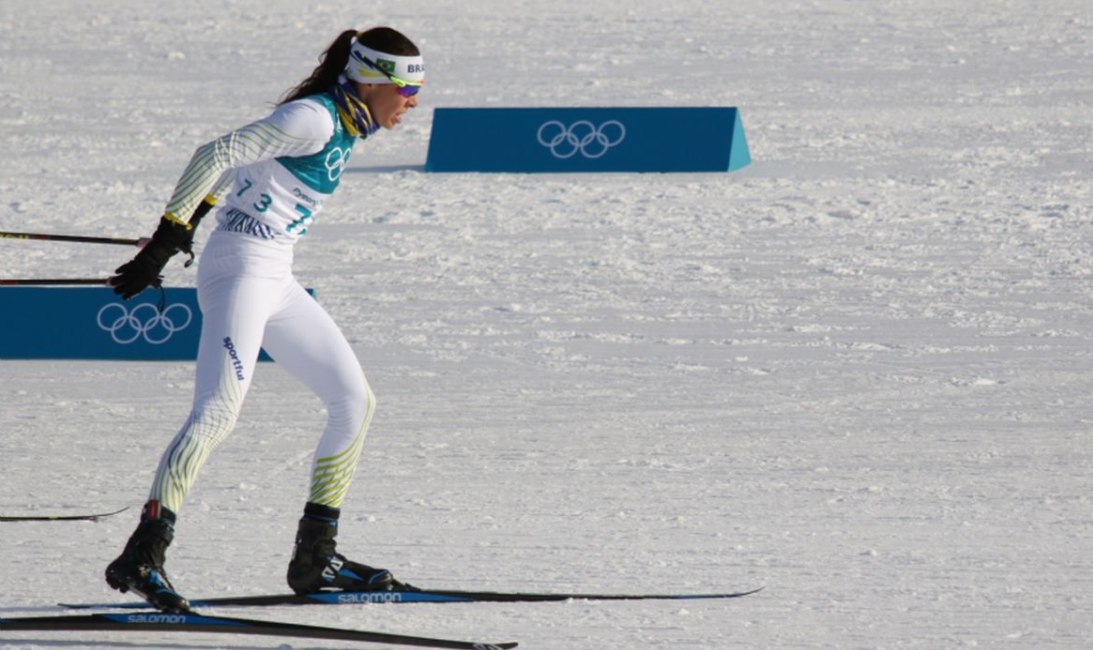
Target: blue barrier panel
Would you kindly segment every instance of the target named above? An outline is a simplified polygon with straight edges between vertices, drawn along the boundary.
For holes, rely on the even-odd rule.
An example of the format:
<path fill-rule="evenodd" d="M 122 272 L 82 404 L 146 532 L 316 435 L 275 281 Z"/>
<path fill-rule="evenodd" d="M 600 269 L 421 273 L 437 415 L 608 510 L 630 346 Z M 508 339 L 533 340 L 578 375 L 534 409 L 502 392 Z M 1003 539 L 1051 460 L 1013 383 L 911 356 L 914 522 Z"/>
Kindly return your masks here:
<path fill-rule="evenodd" d="M 738 109 L 734 107 L 598 107 L 590 108 L 435 108 L 425 171 L 432 172 L 707 172 L 736 170 L 751 162 Z"/>
<path fill-rule="evenodd" d="M 123 301 L 107 287 L 55 288 L 29 287 L 2 287 L 0 291 L 0 359 L 101 359 L 124 360 L 195 360 L 201 328 L 201 313 L 194 288 L 167 288 L 165 309 L 161 315 L 157 308 L 161 293 L 155 290 L 146 291 L 131 301 Z M 270 361 L 269 357 L 263 350 L 259 360 Z"/>

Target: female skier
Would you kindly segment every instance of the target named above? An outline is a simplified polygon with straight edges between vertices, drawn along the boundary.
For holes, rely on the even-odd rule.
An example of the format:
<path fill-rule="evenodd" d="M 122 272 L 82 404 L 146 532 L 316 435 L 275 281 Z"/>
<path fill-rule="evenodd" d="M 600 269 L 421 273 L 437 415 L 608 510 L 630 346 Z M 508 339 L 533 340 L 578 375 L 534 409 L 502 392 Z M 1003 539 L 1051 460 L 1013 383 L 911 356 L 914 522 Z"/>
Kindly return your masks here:
<path fill-rule="evenodd" d="M 189 603 L 173 588 L 164 569 L 166 547 L 171 543 L 176 516 L 209 454 L 232 431 L 263 346 L 278 363 L 314 391 L 328 409 L 328 420 L 313 459 L 309 493 L 287 574 L 288 585 L 298 594 L 327 590 L 366 590 L 412 589 L 383 570 L 353 562 L 336 552 L 335 541 L 340 508 L 354 473 L 376 402 L 351 347 L 331 317 L 307 293 L 292 274 L 293 248 L 339 183 L 355 143 L 381 128 L 394 129 L 408 110 L 417 106 L 417 94 L 424 82 L 424 67 L 418 48 L 400 32 L 380 26 L 363 32 L 345 31 L 328 47 L 311 76 L 286 94 L 271 115 L 198 147 L 177 185 L 150 243 L 110 279 L 115 292 L 128 300 L 150 286 L 160 287 L 164 265 L 180 250 L 191 256 L 194 227 L 211 205 L 226 197 L 199 263 L 198 298 L 203 315 L 192 412 L 161 458 L 140 522 L 121 555 L 106 568 L 106 580 L 115 590 L 136 592 L 162 611 L 188 611 Z"/>

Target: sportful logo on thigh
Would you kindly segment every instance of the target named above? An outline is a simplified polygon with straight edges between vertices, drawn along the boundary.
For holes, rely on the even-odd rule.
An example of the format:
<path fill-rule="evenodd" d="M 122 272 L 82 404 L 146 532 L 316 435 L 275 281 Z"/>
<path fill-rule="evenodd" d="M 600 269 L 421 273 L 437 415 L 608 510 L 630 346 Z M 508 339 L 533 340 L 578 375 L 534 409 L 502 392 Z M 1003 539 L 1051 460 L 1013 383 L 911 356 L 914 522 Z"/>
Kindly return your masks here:
<path fill-rule="evenodd" d="M 236 378 L 240 381 L 245 381 L 245 376 L 243 371 L 244 367 L 243 364 L 239 357 L 238 353 L 230 337 L 225 337 L 223 341 L 223 347 L 227 350 L 232 362 L 232 367 L 234 368 Z"/>

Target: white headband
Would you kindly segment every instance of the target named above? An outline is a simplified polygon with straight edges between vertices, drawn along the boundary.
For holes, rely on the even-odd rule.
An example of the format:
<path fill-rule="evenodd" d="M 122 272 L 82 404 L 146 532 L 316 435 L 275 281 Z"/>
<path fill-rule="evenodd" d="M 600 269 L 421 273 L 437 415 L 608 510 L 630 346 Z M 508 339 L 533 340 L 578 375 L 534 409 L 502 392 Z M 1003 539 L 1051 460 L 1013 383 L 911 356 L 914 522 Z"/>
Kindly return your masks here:
<path fill-rule="evenodd" d="M 352 43 L 346 74 L 349 78 L 359 83 L 378 84 L 389 84 L 394 83 L 390 78 L 371 64 L 374 64 L 387 73 L 402 80 L 416 84 L 424 83 L 424 65 L 422 56 L 404 56 L 388 54 L 371 49 L 354 39 Z"/>

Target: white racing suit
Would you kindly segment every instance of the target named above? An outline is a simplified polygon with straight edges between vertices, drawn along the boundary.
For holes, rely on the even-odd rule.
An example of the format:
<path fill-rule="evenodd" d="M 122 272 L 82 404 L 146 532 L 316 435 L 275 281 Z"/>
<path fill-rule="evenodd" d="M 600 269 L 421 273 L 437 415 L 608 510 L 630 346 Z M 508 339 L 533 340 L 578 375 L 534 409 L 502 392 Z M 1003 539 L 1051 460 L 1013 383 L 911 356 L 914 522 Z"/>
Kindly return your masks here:
<path fill-rule="evenodd" d="M 293 247 L 337 186 L 356 139 L 346 131 L 328 95 L 315 95 L 279 106 L 272 115 L 221 137 L 199 148 L 180 180 L 166 210 L 169 217 L 184 223 L 202 198 L 227 196 L 199 262 L 198 296 L 203 318 L 192 412 L 161 458 L 149 498 L 178 513 L 208 455 L 232 431 L 254 373 L 260 348 L 264 348 L 274 360 L 317 394 L 328 411 L 328 420 L 314 456 L 308 502 L 339 508 L 352 480 L 376 402 L 350 344 L 328 314 L 302 287 L 292 274 Z M 234 168 L 234 187 L 228 190 Z"/>

